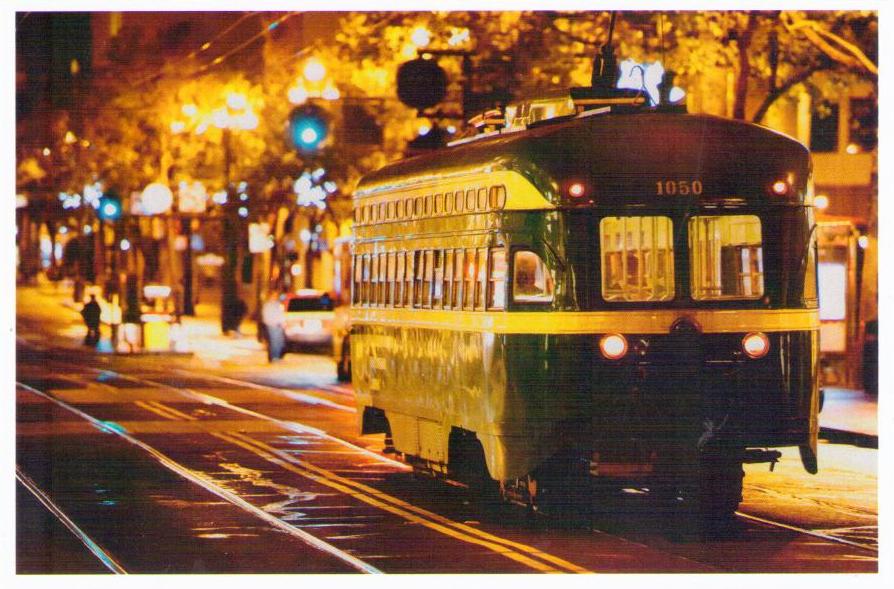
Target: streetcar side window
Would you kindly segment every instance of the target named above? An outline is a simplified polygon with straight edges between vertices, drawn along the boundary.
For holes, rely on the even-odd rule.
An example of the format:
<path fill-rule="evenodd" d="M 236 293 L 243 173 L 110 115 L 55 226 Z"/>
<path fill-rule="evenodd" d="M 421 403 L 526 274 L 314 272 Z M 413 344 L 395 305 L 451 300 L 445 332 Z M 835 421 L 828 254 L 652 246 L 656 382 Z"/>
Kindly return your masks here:
<path fill-rule="evenodd" d="M 361 303 L 364 305 L 368 305 L 369 301 L 370 265 L 369 255 L 365 253 L 362 257 L 362 270 L 361 293 Z"/>
<path fill-rule="evenodd" d="M 421 307 L 423 298 L 422 294 L 423 290 L 424 266 L 424 251 L 414 251 L 415 263 L 415 279 L 414 284 L 413 307 Z"/>
<path fill-rule="evenodd" d="M 689 237 L 692 299 L 699 300 L 759 299 L 764 293 L 761 224 L 756 215 L 723 215 L 719 216 L 694 216 L 689 221 Z"/>
<path fill-rule="evenodd" d="M 392 307 L 395 303 L 396 286 L 395 285 L 396 261 L 396 255 L 393 251 L 387 254 L 387 306 Z"/>
<path fill-rule="evenodd" d="M 444 253 L 440 250 L 436 250 L 434 253 L 434 273 L 433 296 L 432 307 L 439 309 L 443 306 L 443 290 L 444 268 Z"/>
<path fill-rule="evenodd" d="M 426 250 L 424 253 L 425 264 L 424 262 L 424 270 L 422 286 L 422 306 L 425 308 L 432 308 L 432 297 L 433 267 L 433 250 Z"/>
<path fill-rule="evenodd" d="M 415 256 L 415 251 L 405 251 L 406 257 L 405 291 L 404 294 L 404 306 L 409 307 L 413 307 L 413 287 L 415 264 L 414 266 Z"/>
<path fill-rule="evenodd" d="M 601 249 L 602 285 L 601 289 L 604 300 L 614 302 L 668 301 L 674 298 L 673 227 L 671 218 L 663 216 L 637 216 L 633 217 L 607 217 L 602 219 L 599 226 Z"/>
<path fill-rule="evenodd" d="M 490 250 L 489 282 L 488 297 L 488 301 L 487 308 L 496 310 L 504 309 L 505 305 L 505 293 L 506 261 L 505 250 L 502 248 Z"/>
<path fill-rule="evenodd" d="M 513 263 L 513 286 L 512 297 L 514 303 L 551 303 L 554 298 L 554 286 L 551 274 L 541 258 L 532 251 L 523 250 L 515 252 Z"/>
<path fill-rule="evenodd" d="M 474 286 L 475 293 L 474 298 L 474 308 L 478 310 L 484 310 L 486 299 L 487 277 L 487 248 L 478 248 L 476 251 L 476 274 L 474 278 L 475 283 Z"/>
<path fill-rule="evenodd" d="M 405 276 L 405 252 L 398 252 L 396 260 L 395 297 L 395 307 L 404 307 L 404 296 L 405 288 L 404 284 Z"/>
<path fill-rule="evenodd" d="M 455 310 L 461 308 L 462 304 L 462 284 L 464 273 L 463 261 L 464 257 L 464 250 L 460 249 L 456 249 L 454 252 L 454 268 L 453 283 L 452 306 Z"/>
<path fill-rule="evenodd" d="M 445 251 L 445 258 L 444 262 L 445 266 L 444 271 L 444 292 L 443 305 L 445 309 L 453 309 L 454 275 L 454 250 L 449 249 Z"/>

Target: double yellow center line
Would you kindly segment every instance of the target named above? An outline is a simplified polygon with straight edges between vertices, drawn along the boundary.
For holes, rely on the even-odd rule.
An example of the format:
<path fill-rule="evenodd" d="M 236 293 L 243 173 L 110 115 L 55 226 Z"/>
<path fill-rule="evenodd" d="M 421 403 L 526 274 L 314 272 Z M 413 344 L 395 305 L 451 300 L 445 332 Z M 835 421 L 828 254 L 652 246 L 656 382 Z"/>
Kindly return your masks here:
<path fill-rule="evenodd" d="M 505 539 L 447 518 L 411 504 L 366 485 L 338 475 L 328 470 L 302 460 L 262 442 L 236 432 L 210 434 L 222 440 L 240 447 L 288 471 L 321 484 L 404 519 L 460 541 L 480 546 L 540 572 L 549 573 L 587 573 L 591 571 L 531 546 Z M 167 419 L 197 421 L 197 418 L 157 401 L 135 401 L 136 405 Z"/>

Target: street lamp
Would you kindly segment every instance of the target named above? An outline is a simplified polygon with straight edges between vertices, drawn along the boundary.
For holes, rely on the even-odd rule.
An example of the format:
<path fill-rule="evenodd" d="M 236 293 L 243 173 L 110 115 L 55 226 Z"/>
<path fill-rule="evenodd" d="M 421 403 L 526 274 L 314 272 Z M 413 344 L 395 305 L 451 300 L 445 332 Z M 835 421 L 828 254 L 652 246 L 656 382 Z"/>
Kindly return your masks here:
<path fill-rule="evenodd" d="M 232 180 L 233 155 L 231 142 L 232 131 L 252 130 L 258 127 L 259 119 L 246 95 L 239 92 L 229 91 L 223 96 L 223 104 L 204 116 L 195 104 L 183 104 L 179 111 L 188 118 L 187 122 L 176 120 L 171 123 L 171 130 L 175 133 L 182 133 L 191 127 L 196 135 L 203 135 L 211 125 L 222 131 L 224 189 L 226 196 L 222 204 L 224 208 L 222 240 L 226 249 L 225 262 L 222 267 L 221 312 L 221 327 L 223 332 L 237 329 L 239 322 L 236 270 L 238 264 L 240 243 L 239 228 L 242 224 L 238 215 L 246 216 L 248 211 L 242 204 L 243 211 L 237 211 L 239 207 L 231 196 L 230 187 Z M 187 242 L 184 264 L 191 263 L 190 249 L 192 244 Z M 191 218 L 184 221 L 187 235 L 191 236 Z M 192 289 L 190 284 L 184 286 L 184 296 L 191 296 Z M 184 272 L 184 281 L 191 280 L 191 272 Z M 192 310 L 192 305 L 190 301 L 184 304 L 184 310 Z"/>

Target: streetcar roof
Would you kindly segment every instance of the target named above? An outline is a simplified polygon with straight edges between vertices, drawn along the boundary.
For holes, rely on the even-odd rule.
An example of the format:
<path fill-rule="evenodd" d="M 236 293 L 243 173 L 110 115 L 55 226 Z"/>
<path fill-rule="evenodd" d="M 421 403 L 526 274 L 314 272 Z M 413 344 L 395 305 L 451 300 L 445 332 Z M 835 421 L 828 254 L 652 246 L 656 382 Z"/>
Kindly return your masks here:
<path fill-rule="evenodd" d="M 605 114 L 567 119 L 537 125 L 525 131 L 502 133 L 473 142 L 449 147 L 394 163 L 366 176 L 359 184 L 353 198 L 358 199 L 450 183 L 468 176 L 479 176 L 501 171 L 513 171 L 523 176 L 549 199 L 555 196 L 558 182 L 573 176 L 584 176 L 602 196 L 646 189 L 658 178 L 672 178 L 681 175 L 712 177 L 726 193 L 751 192 L 755 187 L 745 186 L 748 177 L 763 184 L 768 177 L 784 177 L 798 194 L 805 192 L 810 171 L 809 151 L 792 138 L 762 126 L 713 116 L 652 112 L 633 114 Z M 646 181 L 650 184 L 637 187 L 637 180 Z"/>

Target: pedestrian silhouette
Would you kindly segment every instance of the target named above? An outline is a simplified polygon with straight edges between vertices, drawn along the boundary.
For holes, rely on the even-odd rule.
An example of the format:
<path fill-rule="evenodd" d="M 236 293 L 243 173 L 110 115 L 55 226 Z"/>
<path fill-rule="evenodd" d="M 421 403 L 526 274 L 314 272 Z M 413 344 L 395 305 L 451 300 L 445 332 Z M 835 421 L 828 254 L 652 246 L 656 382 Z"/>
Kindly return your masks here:
<path fill-rule="evenodd" d="M 95 295 L 91 295 L 89 302 L 85 304 L 81 311 L 81 314 L 87 327 L 87 334 L 83 344 L 94 346 L 98 343 L 100 336 L 99 330 L 100 324 L 101 308 L 97 301 Z"/>

